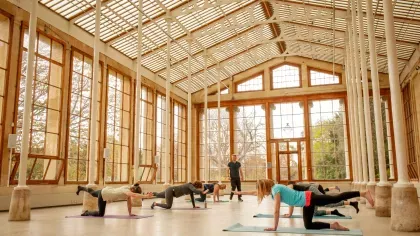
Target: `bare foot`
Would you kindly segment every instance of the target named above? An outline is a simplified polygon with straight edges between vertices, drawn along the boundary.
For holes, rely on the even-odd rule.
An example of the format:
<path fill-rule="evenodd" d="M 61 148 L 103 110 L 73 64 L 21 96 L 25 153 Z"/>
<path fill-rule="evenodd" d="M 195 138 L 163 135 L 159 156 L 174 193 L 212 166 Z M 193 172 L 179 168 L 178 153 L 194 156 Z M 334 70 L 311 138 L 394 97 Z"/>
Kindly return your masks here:
<path fill-rule="evenodd" d="M 374 207 L 374 201 L 371 194 L 369 190 L 367 190 L 364 197 L 365 197 L 368 202 L 369 202 L 372 207 Z"/>
<path fill-rule="evenodd" d="M 337 222 L 333 222 L 335 223 L 330 224 L 330 228 L 335 230 L 342 231 L 349 231 L 349 229 L 341 225 Z"/>

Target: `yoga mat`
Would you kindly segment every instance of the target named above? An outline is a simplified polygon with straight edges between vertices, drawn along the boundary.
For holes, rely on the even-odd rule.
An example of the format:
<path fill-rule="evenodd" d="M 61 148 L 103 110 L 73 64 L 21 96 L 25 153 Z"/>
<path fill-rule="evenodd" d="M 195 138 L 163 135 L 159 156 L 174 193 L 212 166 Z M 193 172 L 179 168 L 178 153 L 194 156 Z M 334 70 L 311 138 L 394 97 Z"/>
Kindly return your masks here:
<path fill-rule="evenodd" d="M 104 218 L 121 219 L 139 219 L 153 217 L 153 215 L 134 216 L 124 215 L 106 215 L 102 217 L 88 216 L 84 216 L 77 215 L 73 216 L 67 216 L 64 218 Z"/>
<path fill-rule="evenodd" d="M 341 206 L 331 207 L 319 206 L 319 208 L 324 208 L 322 209 L 329 208 L 349 208 L 345 206 Z M 281 207 L 289 207 L 289 205 L 283 204 L 282 202 Z"/>
<path fill-rule="evenodd" d="M 212 208 L 200 208 L 202 207 L 198 208 L 186 207 L 185 208 L 179 207 L 181 208 L 176 208 L 166 209 L 155 206 L 155 208 L 154 209 L 148 208 L 141 208 L 144 210 L 189 210 L 193 211 L 200 210 L 207 210 Z"/>
<path fill-rule="evenodd" d="M 343 235 L 362 236 L 363 234 L 361 230 L 339 231 L 327 229 L 321 230 L 309 230 L 302 228 L 290 228 L 280 227 L 275 231 L 263 231 L 265 230 L 263 229 L 267 227 L 257 226 L 244 226 L 239 223 L 237 223 L 225 229 L 222 230 L 224 231 L 237 232 L 245 232 L 276 233 L 280 233 L 301 234 L 313 234 L 334 235 Z"/>
<path fill-rule="evenodd" d="M 222 203 L 231 202 L 228 200 L 220 200 L 219 202 L 209 201 L 205 201 L 208 203 L 220 203 L 218 202 Z M 205 203 L 203 202 L 195 201 L 195 203 Z M 187 200 L 187 202 L 191 202 L 191 200 Z"/>
<path fill-rule="evenodd" d="M 326 215 L 322 216 L 315 216 L 312 218 L 317 219 L 352 219 L 352 217 L 351 216 L 339 217 L 341 216 L 331 215 Z M 255 218 L 274 218 L 274 215 L 270 214 L 258 214 L 253 216 Z M 292 216 L 288 218 L 302 218 L 304 216 L 300 215 L 292 215 Z M 280 215 L 280 218 L 287 218 L 282 215 Z"/>

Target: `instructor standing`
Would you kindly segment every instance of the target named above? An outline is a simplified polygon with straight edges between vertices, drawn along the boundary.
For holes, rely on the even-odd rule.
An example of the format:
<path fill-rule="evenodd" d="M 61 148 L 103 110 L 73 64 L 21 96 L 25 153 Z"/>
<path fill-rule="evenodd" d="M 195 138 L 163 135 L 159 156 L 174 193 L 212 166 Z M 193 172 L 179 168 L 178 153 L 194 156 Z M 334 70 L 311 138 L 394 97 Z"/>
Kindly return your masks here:
<path fill-rule="evenodd" d="M 237 161 L 237 156 L 238 155 L 234 154 L 232 156 L 232 161 L 228 163 L 228 176 L 231 182 L 232 191 L 230 195 L 230 200 L 232 200 L 234 194 L 233 191 L 236 191 L 236 187 L 237 189 L 237 191 L 241 191 L 241 180 L 243 180 L 243 173 L 242 171 L 240 162 Z M 238 196 L 238 201 L 242 202 L 243 201 L 241 197 L 243 196 L 239 195 Z"/>

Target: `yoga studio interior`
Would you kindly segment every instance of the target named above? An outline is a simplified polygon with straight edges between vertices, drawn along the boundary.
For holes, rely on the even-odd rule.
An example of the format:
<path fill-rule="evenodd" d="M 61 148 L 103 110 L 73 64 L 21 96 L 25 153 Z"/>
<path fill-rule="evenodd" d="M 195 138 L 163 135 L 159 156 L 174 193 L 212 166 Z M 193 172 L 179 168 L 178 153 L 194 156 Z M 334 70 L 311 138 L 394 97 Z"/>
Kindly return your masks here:
<path fill-rule="evenodd" d="M 420 235 L 420 0 L 0 0 L 0 236 L 149 235 L 308 235 L 403 236 Z"/>

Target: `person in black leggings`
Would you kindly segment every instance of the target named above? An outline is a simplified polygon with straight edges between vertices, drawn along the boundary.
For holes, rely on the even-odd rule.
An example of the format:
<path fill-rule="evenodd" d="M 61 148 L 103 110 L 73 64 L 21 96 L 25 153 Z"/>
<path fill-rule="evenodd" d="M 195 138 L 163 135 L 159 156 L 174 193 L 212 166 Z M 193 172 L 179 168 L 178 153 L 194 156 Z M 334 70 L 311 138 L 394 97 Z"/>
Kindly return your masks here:
<path fill-rule="evenodd" d="M 107 202 L 119 201 L 126 200 L 127 202 L 128 212 L 130 216 L 135 216 L 131 212 L 132 207 L 131 198 L 153 198 L 152 192 L 145 195 L 141 194 L 142 190 L 138 183 L 134 184 L 136 185 L 130 186 L 125 186 L 117 188 L 107 187 L 99 190 L 95 190 L 81 186 L 78 186 L 77 195 L 82 191 L 89 193 L 92 197 L 98 198 L 98 211 L 85 211 L 81 216 L 89 216 L 104 217 L 105 213 Z"/>
<path fill-rule="evenodd" d="M 166 202 L 165 204 L 158 203 L 154 202 L 152 203 L 151 208 L 152 210 L 156 206 L 167 209 L 171 209 L 173 204 L 173 201 L 174 197 L 177 198 L 186 195 L 190 195 L 193 208 L 200 208 L 197 206 L 195 206 L 195 203 L 194 194 L 205 194 L 210 190 L 206 190 L 202 191 L 203 184 L 199 181 L 195 181 L 195 182 L 181 185 L 168 187 L 165 191 L 159 193 L 155 192 L 152 194 L 157 198 L 165 198 Z"/>
<path fill-rule="evenodd" d="M 326 206 L 326 205 L 357 197 L 364 197 L 374 207 L 374 201 L 369 191 L 358 192 L 360 191 L 345 192 L 335 195 L 317 195 L 309 191 L 302 192 L 291 189 L 284 185 L 278 184 L 274 184 L 274 180 L 262 179 L 263 180 L 258 180 L 257 185 L 258 190 L 243 192 L 235 192 L 235 194 L 250 195 L 257 195 L 259 204 L 265 196 L 271 195 L 274 200 L 274 227 L 264 229 L 267 231 L 273 231 L 277 230 L 280 214 L 280 205 L 282 201 L 290 206 L 303 207 L 303 220 L 306 229 L 326 229 L 343 230 L 348 231 L 349 229 L 340 225 L 337 221 L 331 224 L 322 222 L 313 222 L 313 217 L 316 206 Z"/>

